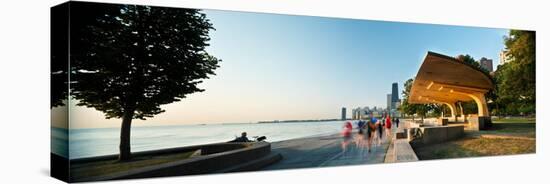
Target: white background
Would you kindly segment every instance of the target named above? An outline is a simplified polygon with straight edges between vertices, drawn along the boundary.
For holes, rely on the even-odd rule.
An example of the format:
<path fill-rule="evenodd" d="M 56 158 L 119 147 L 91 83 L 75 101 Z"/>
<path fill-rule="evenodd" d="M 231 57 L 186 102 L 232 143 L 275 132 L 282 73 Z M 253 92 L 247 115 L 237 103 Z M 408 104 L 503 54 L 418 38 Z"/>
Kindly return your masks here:
<path fill-rule="evenodd" d="M 548 183 L 549 144 L 548 135 L 549 130 L 548 87 L 548 71 L 550 24 L 550 6 L 543 1 L 527 0 L 506 1 L 456 0 L 447 2 L 440 0 L 405 0 L 401 1 L 389 0 L 368 2 L 362 1 L 333 0 L 329 1 L 307 0 L 235 0 L 231 1 L 199 0 L 188 1 L 180 0 L 156 0 L 152 3 L 146 0 L 122 1 L 110 1 L 112 2 L 184 7 L 307 15 L 426 23 L 537 30 L 537 112 L 537 153 L 528 155 L 458 159 L 409 163 L 338 167 L 317 169 L 305 169 L 247 173 L 116 181 L 110 183 L 274 183 L 393 183 L 397 182 L 428 183 Z M 49 7 L 64 2 L 59 0 L 13 1 L 5 1 L 0 8 L 0 116 L 0 183 L 63 183 L 58 180 L 49 177 L 49 130 Z"/>

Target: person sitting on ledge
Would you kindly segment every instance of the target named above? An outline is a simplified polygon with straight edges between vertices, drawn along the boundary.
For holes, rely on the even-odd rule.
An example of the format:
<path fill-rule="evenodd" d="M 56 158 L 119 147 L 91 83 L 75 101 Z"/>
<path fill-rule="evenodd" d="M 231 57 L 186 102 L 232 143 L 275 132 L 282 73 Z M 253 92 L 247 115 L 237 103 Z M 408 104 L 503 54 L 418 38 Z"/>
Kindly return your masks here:
<path fill-rule="evenodd" d="M 253 142 L 247 138 L 247 134 L 246 132 L 242 132 L 241 135 L 241 137 L 238 137 L 234 140 L 230 142 Z"/>

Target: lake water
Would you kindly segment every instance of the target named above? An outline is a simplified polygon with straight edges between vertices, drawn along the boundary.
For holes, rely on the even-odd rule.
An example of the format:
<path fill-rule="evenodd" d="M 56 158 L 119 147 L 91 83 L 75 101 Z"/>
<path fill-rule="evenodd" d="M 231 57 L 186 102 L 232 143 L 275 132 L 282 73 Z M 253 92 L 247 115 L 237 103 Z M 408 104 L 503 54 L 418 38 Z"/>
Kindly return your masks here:
<path fill-rule="evenodd" d="M 191 125 L 169 126 L 139 127 L 132 127 L 131 134 L 131 144 L 132 152 L 169 148 L 229 141 L 240 135 L 241 132 L 246 131 L 249 138 L 256 136 L 266 136 L 268 142 L 273 142 L 298 138 L 323 135 L 327 135 L 337 133 L 342 129 L 343 121 L 328 121 L 324 122 L 303 122 L 281 123 L 263 123 L 229 124 Z M 70 158 L 70 159 L 114 154 L 118 154 L 120 128 L 76 129 L 71 129 L 68 134 L 68 138 L 66 129 L 52 128 L 52 152 Z M 71 149 L 67 149 L 67 139 L 69 140 L 68 145 Z"/>

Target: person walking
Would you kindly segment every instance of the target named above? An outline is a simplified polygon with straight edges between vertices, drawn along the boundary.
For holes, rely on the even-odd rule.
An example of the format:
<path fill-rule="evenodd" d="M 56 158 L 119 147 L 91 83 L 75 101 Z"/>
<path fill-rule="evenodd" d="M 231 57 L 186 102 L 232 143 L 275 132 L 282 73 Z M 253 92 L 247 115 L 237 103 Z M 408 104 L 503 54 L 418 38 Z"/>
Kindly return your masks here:
<path fill-rule="evenodd" d="M 391 139 L 392 133 L 391 135 L 392 120 L 388 114 L 386 118 L 385 128 L 386 132 L 386 137 L 389 139 L 387 140 Z"/>
<path fill-rule="evenodd" d="M 352 132 L 353 126 L 351 122 L 347 121 L 344 125 L 343 128 L 341 135 L 342 133 L 343 140 L 341 144 L 342 151 L 345 155 L 346 149 L 347 151 L 347 146 L 350 142 L 352 138 Z"/>
<path fill-rule="evenodd" d="M 396 118 L 395 123 L 396 121 L 396 127 L 399 128 L 399 118 Z"/>
<path fill-rule="evenodd" d="M 383 118 L 380 120 L 379 121 L 377 125 L 378 138 L 377 145 L 381 145 L 381 141 L 383 133 L 384 122 L 385 118 Z"/>
<path fill-rule="evenodd" d="M 360 134 L 364 134 L 363 133 L 365 125 L 365 121 L 361 120 L 359 120 L 357 124 L 358 125 L 357 129 L 358 128 Z"/>
<path fill-rule="evenodd" d="M 362 120 L 359 120 L 357 124 L 358 133 L 355 137 L 355 139 L 356 147 L 362 149 L 364 147 L 365 143 L 365 129 L 364 129 L 366 122 Z"/>
<path fill-rule="evenodd" d="M 377 119 L 373 116 L 371 114 L 371 118 L 368 120 L 366 128 L 367 128 L 367 136 L 368 138 L 367 143 L 367 147 L 369 154 L 371 151 L 372 145 L 374 134 L 375 134 L 376 126 Z"/>

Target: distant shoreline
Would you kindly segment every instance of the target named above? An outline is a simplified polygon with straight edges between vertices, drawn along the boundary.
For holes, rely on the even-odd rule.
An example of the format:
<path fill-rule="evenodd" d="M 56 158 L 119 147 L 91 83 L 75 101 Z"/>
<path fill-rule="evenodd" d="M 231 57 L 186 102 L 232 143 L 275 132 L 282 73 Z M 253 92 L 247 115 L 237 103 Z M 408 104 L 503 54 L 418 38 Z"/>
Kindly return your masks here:
<path fill-rule="evenodd" d="M 204 123 L 182 124 L 154 125 L 135 125 L 131 127 L 136 128 L 150 128 L 161 127 L 182 126 L 197 126 L 218 125 L 232 125 L 253 124 L 259 124 L 280 123 L 295 123 L 314 122 L 318 122 L 339 121 L 344 121 L 346 120 L 336 119 L 322 119 L 318 120 L 276 120 L 268 121 L 246 122 L 240 122 L 218 123 Z M 67 130 L 80 130 L 101 129 L 118 129 L 121 128 L 117 126 L 109 127 L 96 127 L 74 128 L 60 127 L 54 126 L 50 126 L 50 128 L 60 129 Z"/>
<path fill-rule="evenodd" d="M 320 119 L 318 120 L 281 120 L 265 121 L 259 121 L 256 123 L 292 123 L 309 122 L 318 122 L 335 121 L 344 121 L 340 119 Z"/>

